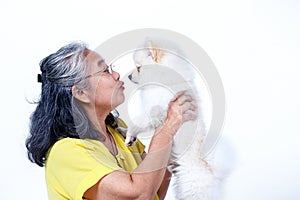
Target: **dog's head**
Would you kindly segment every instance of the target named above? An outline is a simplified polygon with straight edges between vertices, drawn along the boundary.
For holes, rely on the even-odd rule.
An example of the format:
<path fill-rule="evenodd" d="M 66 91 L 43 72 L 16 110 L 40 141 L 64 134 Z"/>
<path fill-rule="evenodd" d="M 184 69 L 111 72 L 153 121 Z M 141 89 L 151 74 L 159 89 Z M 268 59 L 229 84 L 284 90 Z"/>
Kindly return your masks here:
<path fill-rule="evenodd" d="M 146 42 L 134 52 L 133 57 L 134 63 L 136 67 L 136 68 L 128 77 L 131 81 L 137 84 L 138 84 L 143 72 L 143 66 L 147 65 L 156 64 L 160 64 L 165 54 L 164 50 L 161 47 L 160 49 L 157 43 L 156 45 L 153 41 L 149 40 L 146 40 Z"/>

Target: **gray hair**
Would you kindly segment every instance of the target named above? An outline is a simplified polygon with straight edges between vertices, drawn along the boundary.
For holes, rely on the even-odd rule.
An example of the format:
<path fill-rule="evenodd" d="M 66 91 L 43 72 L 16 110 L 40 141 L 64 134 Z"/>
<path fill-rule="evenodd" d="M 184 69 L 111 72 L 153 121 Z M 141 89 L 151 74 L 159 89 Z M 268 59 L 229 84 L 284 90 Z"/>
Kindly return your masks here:
<path fill-rule="evenodd" d="M 56 52 L 43 59 L 40 63 L 40 67 L 41 73 L 40 77 L 42 85 L 41 95 L 36 108 L 31 117 L 30 134 L 26 141 L 26 146 L 28 150 L 28 156 L 30 160 L 40 166 L 44 165 L 46 154 L 49 148 L 57 141 L 62 138 L 66 137 L 81 138 L 100 139 L 104 137 L 102 134 L 94 130 L 91 125 L 83 110 L 74 97 L 73 98 L 71 87 L 75 85 L 81 89 L 85 89 L 89 88 L 89 83 L 86 79 L 88 68 L 86 59 L 86 55 L 88 52 L 87 46 L 81 42 L 73 42 L 61 48 Z"/>
<path fill-rule="evenodd" d="M 42 80 L 49 81 L 56 84 L 60 84 L 63 86 L 71 86 L 81 82 L 85 82 L 85 87 L 87 87 L 87 81 L 84 80 L 87 75 L 87 66 L 85 53 L 87 49 L 87 45 L 83 43 L 79 42 L 75 42 L 67 45 L 61 48 L 55 53 L 50 55 L 41 61 L 40 67 L 42 74 Z"/>

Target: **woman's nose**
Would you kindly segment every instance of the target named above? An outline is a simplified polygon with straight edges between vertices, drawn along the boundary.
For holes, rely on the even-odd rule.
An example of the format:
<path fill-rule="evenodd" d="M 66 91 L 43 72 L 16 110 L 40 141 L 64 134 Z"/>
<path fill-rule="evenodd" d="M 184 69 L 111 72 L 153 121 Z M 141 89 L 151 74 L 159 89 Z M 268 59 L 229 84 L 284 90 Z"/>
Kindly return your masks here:
<path fill-rule="evenodd" d="M 120 76 L 121 75 L 117 72 L 113 70 L 112 71 L 112 75 L 115 80 L 119 80 Z"/>

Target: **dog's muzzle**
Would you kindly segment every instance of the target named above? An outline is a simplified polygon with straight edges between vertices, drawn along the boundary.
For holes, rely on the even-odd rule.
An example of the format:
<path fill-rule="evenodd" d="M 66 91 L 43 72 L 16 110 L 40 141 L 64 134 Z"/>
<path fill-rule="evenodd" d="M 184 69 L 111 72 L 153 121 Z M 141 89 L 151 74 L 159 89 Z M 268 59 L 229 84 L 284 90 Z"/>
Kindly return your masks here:
<path fill-rule="evenodd" d="M 128 76 L 129 80 L 135 84 L 138 84 L 138 81 L 133 80 L 132 77 L 133 79 L 132 74 L 131 74 L 129 75 Z"/>

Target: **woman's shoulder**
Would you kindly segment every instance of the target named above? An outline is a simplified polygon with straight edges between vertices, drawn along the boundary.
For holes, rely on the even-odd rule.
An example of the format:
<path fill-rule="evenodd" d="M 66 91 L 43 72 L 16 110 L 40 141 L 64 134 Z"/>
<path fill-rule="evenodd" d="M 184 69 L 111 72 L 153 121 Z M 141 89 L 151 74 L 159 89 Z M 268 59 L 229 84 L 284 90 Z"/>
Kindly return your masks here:
<path fill-rule="evenodd" d="M 63 138 L 56 142 L 49 150 L 46 157 L 46 166 L 51 167 L 60 167 L 75 166 L 79 163 L 90 163 L 90 165 L 94 165 L 100 159 L 105 158 L 109 158 L 110 154 L 106 147 L 100 141 L 89 139 L 65 138 Z"/>
<path fill-rule="evenodd" d="M 62 148 L 64 149 L 68 147 L 72 147 L 80 145 L 83 141 L 83 140 L 78 138 L 74 138 L 66 137 L 67 138 L 62 138 L 60 139 L 56 142 L 54 144 L 51 149 L 58 149 Z"/>
<path fill-rule="evenodd" d="M 86 139 L 74 138 L 67 137 L 59 140 L 50 148 L 48 152 L 48 157 L 50 153 L 51 154 L 68 154 L 81 151 L 93 151 L 98 150 L 103 148 L 103 144 L 99 141 L 90 139 Z"/>

